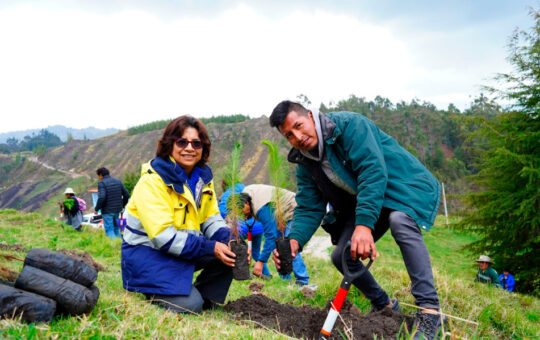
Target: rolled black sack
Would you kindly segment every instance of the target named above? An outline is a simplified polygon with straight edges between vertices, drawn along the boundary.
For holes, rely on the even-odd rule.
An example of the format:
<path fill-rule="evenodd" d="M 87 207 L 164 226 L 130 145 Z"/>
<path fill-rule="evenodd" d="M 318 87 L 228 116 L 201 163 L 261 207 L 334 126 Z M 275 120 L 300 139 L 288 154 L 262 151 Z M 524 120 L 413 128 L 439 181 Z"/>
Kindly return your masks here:
<path fill-rule="evenodd" d="M 80 260 L 63 254 L 46 249 L 34 248 L 29 250 L 23 264 L 40 269 L 65 279 L 69 280 L 87 287 L 89 287 L 96 281 L 98 273 L 95 268 Z"/>
<path fill-rule="evenodd" d="M 96 305 L 100 290 L 94 291 L 82 285 L 28 265 L 25 264 L 15 283 L 15 287 L 54 299 L 57 303 L 60 311 L 76 315 L 90 312 Z"/>
<path fill-rule="evenodd" d="M 46 297 L 12 287 L 4 284 L 0 284 L 0 318 L 6 318 L 21 317 L 21 320 L 30 323 L 51 322 L 56 310 L 57 305 L 54 300 Z"/>

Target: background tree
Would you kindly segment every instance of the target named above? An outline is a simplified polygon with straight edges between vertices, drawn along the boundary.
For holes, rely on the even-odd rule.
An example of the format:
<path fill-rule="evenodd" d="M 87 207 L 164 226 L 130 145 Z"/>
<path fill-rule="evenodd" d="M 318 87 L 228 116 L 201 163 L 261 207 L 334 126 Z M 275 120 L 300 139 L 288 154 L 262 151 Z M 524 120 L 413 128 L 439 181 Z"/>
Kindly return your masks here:
<path fill-rule="evenodd" d="M 141 176 L 141 166 L 139 166 L 137 170 L 133 172 L 126 172 L 123 177 L 123 184 L 124 186 L 131 196 L 134 188 Z"/>
<path fill-rule="evenodd" d="M 494 258 L 496 268 L 501 269 L 505 267 L 514 273 L 518 282 L 516 289 L 520 291 L 540 295 L 540 277 L 537 272 L 540 261 L 540 185 L 540 81 L 540 12 L 533 10 L 532 15 L 536 23 L 530 31 L 516 31 L 511 37 L 509 44 L 510 55 L 508 59 L 515 69 L 510 74 L 498 74 L 496 78 L 505 82 L 503 89 L 487 88 L 499 97 L 511 101 L 511 110 L 492 116 L 476 117 L 479 128 L 467 137 L 474 142 L 477 172 L 472 178 L 477 191 L 467 195 L 468 214 L 461 224 L 464 228 L 478 233 L 482 237 L 470 247 L 479 253 L 486 253 Z"/>

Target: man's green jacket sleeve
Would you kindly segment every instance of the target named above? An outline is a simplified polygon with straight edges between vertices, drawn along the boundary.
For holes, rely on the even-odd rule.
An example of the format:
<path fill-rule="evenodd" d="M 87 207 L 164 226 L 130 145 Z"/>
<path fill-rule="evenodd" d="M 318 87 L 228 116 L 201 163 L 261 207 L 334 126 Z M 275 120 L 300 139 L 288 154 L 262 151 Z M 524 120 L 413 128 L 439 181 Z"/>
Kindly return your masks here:
<path fill-rule="evenodd" d="M 357 199 L 355 225 L 363 225 L 373 229 L 375 224 L 378 219 L 384 200 L 388 177 L 387 170 L 379 133 L 380 131 L 371 121 L 364 119 L 359 115 L 353 114 L 343 115 L 344 119 L 336 120 L 336 129 L 340 130 L 341 134 L 335 141 L 336 144 L 335 149 L 338 153 L 342 153 L 338 160 L 350 167 L 356 186 L 354 189 L 357 193 Z M 337 169 L 339 165 L 328 156 L 333 169 Z M 330 144 L 334 141 L 330 140 Z"/>
<path fill-rule="evenodd" d="M 301 248 L 308 242 L 319 226 L 326 211 L 326 202 L 306 167 L 302 165 L 298 165 L 296 169 L 297 182 L 298 190 L 296 194 L 296 199 L 297 205 L 294 211 L 294 216 L 290 233 L 289 238 L 297 240 Z"/>

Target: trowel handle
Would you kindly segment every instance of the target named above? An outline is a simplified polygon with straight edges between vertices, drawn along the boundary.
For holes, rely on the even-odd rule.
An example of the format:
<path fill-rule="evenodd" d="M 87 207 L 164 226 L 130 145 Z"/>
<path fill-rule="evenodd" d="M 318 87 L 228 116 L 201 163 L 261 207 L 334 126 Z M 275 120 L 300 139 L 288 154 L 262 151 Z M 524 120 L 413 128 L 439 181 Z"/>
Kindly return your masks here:
<path fill-rule="evenodd" d="M 332 302 L 331 307 L 319 334 L 318 340 L 328 340 L 342 307 L 348 293 L 353 280 L 364 274 L 370 267 L 373 261 L 371 258 L 371 251 L 370 254 L 370 260 L 368 264 L 364 266 L 361 270 L 355 273 L 350 273 L 346 260 L 346 255 L 348 251 L 350 252 L 351 245 L 350 240 L 342 253 L 342 264 L 344 276 L 341 283 L 335 298 Z"/>

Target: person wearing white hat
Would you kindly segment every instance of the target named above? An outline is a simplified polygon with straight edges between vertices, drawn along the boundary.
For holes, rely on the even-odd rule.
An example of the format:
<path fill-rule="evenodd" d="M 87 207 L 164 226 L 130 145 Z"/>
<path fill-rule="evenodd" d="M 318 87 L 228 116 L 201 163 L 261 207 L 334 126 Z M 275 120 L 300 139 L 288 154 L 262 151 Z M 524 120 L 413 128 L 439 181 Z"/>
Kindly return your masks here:
<path fill-rule="evenodd" d="M 80 232 L 82 231 L 81 227 L 82 219 L 82 214 L 77 198 L 75 197 L 75 193 L 71 187 L 68 187 L 64 192 L 65 197 L 64 201 L 60 204 L 62 208 L 64 215 L 66 219 L 65 223 L 72 226 L 72 228 Z"/>
<path fill-rule="evenodd" d="M 500 282 L 498 276 L 497 272 L 490 266 L 494 263 L 489 256 L 485 255 L 481 255 L 476 261 L 478 263 L 479 267 L 478 271 L 475 278 L 474 282 L 486 283 L 489 285 L 493 285 L 497 287 L 502 287 Z"/>

